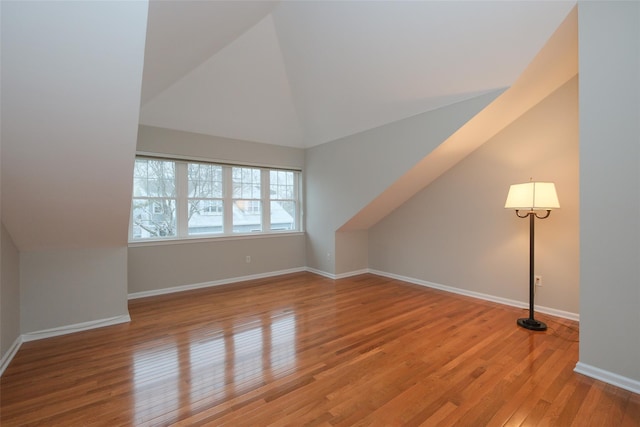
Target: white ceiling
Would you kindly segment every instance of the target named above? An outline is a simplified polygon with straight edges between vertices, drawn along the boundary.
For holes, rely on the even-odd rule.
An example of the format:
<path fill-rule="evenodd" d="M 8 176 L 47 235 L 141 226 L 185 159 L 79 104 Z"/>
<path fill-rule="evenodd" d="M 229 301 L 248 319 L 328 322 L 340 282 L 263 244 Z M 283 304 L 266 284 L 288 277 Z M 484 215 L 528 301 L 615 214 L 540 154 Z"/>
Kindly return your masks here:
<path fill-rule="evenodd" d="M 239 139 L 297 147 L 309 147 L 379 126 L 500 88 L 511 86 L 574 6 L 576 1 L 257 1 L 152 1 L 149 10 L 140 120 L 142 124 Z"/>

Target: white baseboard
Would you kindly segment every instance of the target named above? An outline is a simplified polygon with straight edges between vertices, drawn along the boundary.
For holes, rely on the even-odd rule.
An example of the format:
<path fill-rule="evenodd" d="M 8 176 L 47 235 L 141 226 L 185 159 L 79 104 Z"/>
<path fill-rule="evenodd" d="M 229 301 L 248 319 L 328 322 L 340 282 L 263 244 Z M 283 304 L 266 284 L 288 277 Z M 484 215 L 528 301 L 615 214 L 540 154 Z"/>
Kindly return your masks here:
<path fill-rule="evenodd" d="M 0 360 L 0 377 L 2 375 L 19 349 L 23 341 L 21 336 L 18 336 L 7 352 Z"/>
<path fill-rule="evenodd" d="M 348 272 L 344 273 L 336 274 L 329 273 L 324 271 L 315 269 L 310 267 L 305 267 L 305 271 L 309 272 L 326 277 L 333 280 L 337 280 L 354 276 L 369 273 L 370 271 L 369 269 L 365 269 Z"/>
<path fill-rule="evenodd" d="M 607 383 L 632 392 L 640 395 L 640 381 L 629 378 L 580 362 L 578 362 L 574 370 L 576 372 Z"/>
<path fill-rule="evenodd" d="M 83 331 L 114 325 L 122 323 L 126 323 L 131 321 L 129 314 L 125 315 L 117 316 L 111 318 L 101 319 L 92 321 L 69 325 L 33 332 L 23 334 L 21 338 L 23 342 L 27 342 L 47 338 Z"/>
<path fill-rule="evenodd" d="M 298 272 L 307 271 L 306 267 L 271 272 L 225 279 L 200 283 L 153 290 L 147 291 L 136 292 L 128 294 L 128 300 L 167 294 L 210 287 L 223 285 L 265 278 Z"/>
<path fill-rule="evenodd" d="M 520 308 L 529 308 L 528 302 L 519 301 L 486 294 L 448 286 L 413 278 L 376 270 L 368 269 L 369 273 L 407 282 L 448 292 L 480 299 Z M 534 309 L 539 312 L 575 321 L 579 321 L 579 314 L 537 305 Z"/>
<path fill-rule="evenodd" d="M 519 308 L 529 308 L 528 302 L 514 300 L 487 294 L 462 289 L 414 278 L 372 269 L 364 269 L 340 274 L 336 275 L 312 268 L 307 267 L 306 271 L 326 277 L 335 280 L 362 274 L 369 273 L 384 277 L 386 277 L 440 290 L 461 295 L 498 303 Z M 548 307 L 536 305 L 535 311 L 579 322 L 579 314 Z"/>
<path fill-rule="evenodd" d="M 305 271 L 315 274 L 334 280 L 336 280 L 336 275 L 331 273 L 309 267 L 305 267 Z"/>
<path fill-rule="evenodd" d="M 251 280 L 273 277 L 281 275 L 304 271 L 310 272 L 333 280 L 336 280 L 368 273 L 403 281 L 410 283 L 471 297 L 520 308 L 528 308 L 528 302 L 518 301 L 448 286 L 413 278 L 371 269 L 363 269 L 355 271 L 337 274 L 330 273 L 310 267 L 301 267 L 291 269 L 219 280 L 147 291 L 135 292 L 128 295 L 129 300 L 204 288 L 230 284 Z M 579 314 L 542 306 L 536 306 L 535 308 L 538 312 L 572 320 L 579 321 Z"/>
<path fill-rule="evenodd" d="M 350 277 L 358 275 L 365 274 L 370 272 L 370 271 L 367 267 L 367 269 L 358 270 L 344 273 L 342 273 L 335 275 L 336 279 L 341 279 Z"/>

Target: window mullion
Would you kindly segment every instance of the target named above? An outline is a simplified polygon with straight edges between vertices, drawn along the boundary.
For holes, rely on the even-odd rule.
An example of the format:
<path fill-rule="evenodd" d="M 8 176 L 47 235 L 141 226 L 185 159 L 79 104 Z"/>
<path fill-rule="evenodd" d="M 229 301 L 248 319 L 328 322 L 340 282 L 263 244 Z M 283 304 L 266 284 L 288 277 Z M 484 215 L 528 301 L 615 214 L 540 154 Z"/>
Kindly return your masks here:
<path fill-rule="evenodd" d="M 270 170 L 266 169 L 261 169 L 261 196 L 263 232 L 271 232 L 271 217 L 270 210 L 271 212 L 270 193 Z"/>
<path fill-rule="evenodd" d="M 188 237 L 188 165 L 184 162 L 176 162 L 176 193 L 177 227 L 178 237 Z"/>
<path fill-rule="evenodd" d="M 233 193 L 232 170 L 231 166 L 223 166 L 223 234 L 232 234 L 233 225 L 232 221 L 233 217 Z"/>

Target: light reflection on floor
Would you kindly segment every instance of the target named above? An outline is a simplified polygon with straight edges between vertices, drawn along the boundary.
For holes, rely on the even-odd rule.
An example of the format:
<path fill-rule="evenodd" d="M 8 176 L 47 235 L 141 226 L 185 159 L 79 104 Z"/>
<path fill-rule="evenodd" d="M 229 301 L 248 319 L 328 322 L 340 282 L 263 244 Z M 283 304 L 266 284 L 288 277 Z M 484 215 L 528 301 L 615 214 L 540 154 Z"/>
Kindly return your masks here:
<path fill-rule="evenodd" d="M 274 318 L 267 316 L 253 319 L 251 323 L 219 325 L 217 329 L 207 331 L 207 337 L 198 336 L 198 331 L 188 337 L 176 336 L 174 342 L 163 338 L 164 344 L 156 346 L 146 345 L 133 355 L 135 419 L 140 422 L 175 416 L 179 406 L 193 408 L 214 403 L 228 397 L 225 390 L 232 390 L 236 393 L 245 393 L 249 390 L 259 387 L 267 380 L 272 380 L 290 373 L 296 368 L 296 318 L 294 314 L 280 315 Z M 190 402 L 183 401 L 188 395 Z M 228 389 L 225 384 L 232 384 Z"/>
<path fill-rule="evenodd" d="M 179 401 L 180 390 L 178 386 L 180 373 L 179 369 L 178 350 L 176 345 L 159 349 L 142 350 L 135 353 L 133 366 L 134 372 L 134 399 L 135 403 L 134 410 L 136 420 L 140 421 L 152 419 L 159 415 L 175 409 L 166 406 L 170 404 L 175 406 Z"/>

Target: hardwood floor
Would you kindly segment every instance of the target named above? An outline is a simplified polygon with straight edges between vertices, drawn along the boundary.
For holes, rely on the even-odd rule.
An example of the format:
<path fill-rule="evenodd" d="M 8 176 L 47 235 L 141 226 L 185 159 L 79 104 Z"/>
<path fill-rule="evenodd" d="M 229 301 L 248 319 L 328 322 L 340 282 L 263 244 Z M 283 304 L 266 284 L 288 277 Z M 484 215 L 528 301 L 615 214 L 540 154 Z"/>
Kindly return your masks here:
<path fill-rule="evenodd" d="M 425 288 L 369 274 L 335 281 L 305 273 L 130 301 L 131 323 L 123 324 L 24 344 L 0 380 L 0 423 L 3 427 L 35 425 L 56 426 L 122 425 L 337 426 L 451 426 L 640 426 L 640 396 L 572 372 L 578 357 L 578 326 L 576 322 L 540 315 L 549 326 L 548 332 L 531 332 L 516 326 L 516 318 L 526 316 L 526 311 Z"/>

